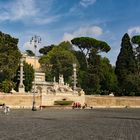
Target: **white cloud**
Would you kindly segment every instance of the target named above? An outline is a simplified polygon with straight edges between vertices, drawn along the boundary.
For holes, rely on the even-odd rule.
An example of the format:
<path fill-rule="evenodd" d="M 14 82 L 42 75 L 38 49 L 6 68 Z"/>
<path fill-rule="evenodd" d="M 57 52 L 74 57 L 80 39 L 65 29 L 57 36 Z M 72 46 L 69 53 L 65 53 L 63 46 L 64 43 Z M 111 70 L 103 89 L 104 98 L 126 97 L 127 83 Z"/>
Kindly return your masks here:
<path fill-rule="evenodd" d="M 97 1 L 95 0 L 81 0 L 80 2 L 80 6 L 81 5 L 84 7 L 88 7 L 88 6 L 93 4 Z"/>
<path fill-rule="evenodd" d="M 65 41 L 70 41 L 77 36 L 73 35 L 75 34 L 66 33 L 65 32 L 62 40 Z"/>
<path fill-rule="evenodd" d="M 37 12 L 37 8 L 36 8 L 34 0 L 15 0 L 17 1 L 13 1 L 9 3 L 5 6 L 2 7 L 1 5 L 2 9 L 3 7 L 3 12 L 0 13 L 0 21 L 9 20 L 13 21 L 14 20 L 19 20 L 25 17 L 29 17 L 34 16 Z"/>
<path fill-rule="evenodd" d="M 0 5 L 0 9 L 2 9 L 2 12 L 0 12 L 0 22 L 9 20 L 10 21 L 15 21 L 20 20 L 29 25 L 29 23 L 33 24 L 33 23 L 38 25 L 42 25 L 51 23 L 56 21 L 62 16 L 58 15 L 54 15 L 50 14 L 51 8 L 52 8 L 53 0 L 40 1 L 32 0 L 14 0 L 9 2 L 5 4 L 7 5 Z"/>
<path fill-rule="evenodd" d="M 33 44 L 30 44 L 30 42 L 25 42 L 27 43 L 24 43 L 23 47 L 26 49 L 31 50 L 35 49 L 34 48 Z"/>
<path fill-rule="evenodd" d="M 77 4 L 73 5 L 74 6 L 70 8 L 68 14 L 67 12 L 67 16 L 69 14 L 71 14 L 76 15 L 74 14 L 79 15 L 86 14 L 82 12 L 81 7 L 81 6 L 85 8 L 86 8 L 91 5 L 92 5 L 97 1 L 95 0 L 79 0 L 81 1 Z"/>
<path fill-rule="evenodd" d="M 27 50 L 32 50 L 35 54 L 35 49 L 34 45 L 29 42 L 27 42 L 23 44 L 24 49 Z M 41 44 L 38 44 L 36 50 L 37 55 L 38 54 L 40 47 L 41 49 Z"/>
<path fill-rule="evenodd" d="M 133 27 L 128 29 L 128 33 L 129 35 L 136 34 L 140 34 L 140 26 L 135 26 L 137 27 Z"/>
<path fill-rule="evenodd" d="M 35 5 L 34 0 L 19 0 L 21 1 L 17 0 L 16 5 L 13 5 L 12 10 L 13 11 L 11 11 L 13 15 L 13 19 L 15 20 L 18 19 L 22 19 L 24 17 L 28 17 L 36 15 L 37 11 L 37 9 Z"/>
<path fill-rule="evenodd" d="M 64 33 L 63 40 L 64 41 L 69 41 L 74 38 L 76 37 L 85 36 L 92 36 L 97 37 L 103 34 L 103 31 L 101 27 L 97 26 L 90 26 L 86 27 L 81 27 L 76 31 L 75 31 L 72 33 Z"/>
<path fill-rule="evenodd" d="M 83 27 L 82 29 L 82 27 L 78 29 L 78 30 L 73 33 L 78 36 L 84 35 L 85 36 L 89 35 L 100 36 L 103 32 L 102 28 L 101 28 L 97 26 L 92 26 L 90 27 Z"/>
<path fill-rule="evenodd" d="M 34 19 L 34 23 L 38 24 L 39 25 L 47 24 L 50 23 L 54 22 L 60 18 L 60 16 L 58 15 L 54 16 L 52 16 L 45 18 L 36 18 Z"/>

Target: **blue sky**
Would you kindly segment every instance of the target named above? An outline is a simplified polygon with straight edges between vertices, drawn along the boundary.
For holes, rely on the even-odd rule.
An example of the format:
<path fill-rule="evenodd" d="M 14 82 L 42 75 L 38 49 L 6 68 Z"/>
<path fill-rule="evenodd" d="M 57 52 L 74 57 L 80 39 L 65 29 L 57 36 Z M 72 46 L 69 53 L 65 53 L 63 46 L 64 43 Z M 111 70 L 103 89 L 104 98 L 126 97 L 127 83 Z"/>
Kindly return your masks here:
<path fill-rule="evenodd" d="M 75 37 L 82 36 L 87 36 L 102 40 L 107 42 L 111 47 L 111 51 L 108 53 L 103 55 L 108 57 L 111 63 L 111 64 L 115 65 L 116 59 L 118 54 L 120 50 L 120 45 L 122 36 L 127 32 L 131 36 L 138 34 L 140 34 L 140 0 L 0 0 L 0 30 L 5 33 L 7 33 L 14 37 L 19 38 L 19 47 L 21 51 L 29 49 L 33 49 L 31 45 L 29 45 L 29 41 L 33 35 L 39 35 L 42 39 L 42 43 L 40 47 L 46 46 L 52 44 L 57 44 L 65 40 L 70 40 Z"/>

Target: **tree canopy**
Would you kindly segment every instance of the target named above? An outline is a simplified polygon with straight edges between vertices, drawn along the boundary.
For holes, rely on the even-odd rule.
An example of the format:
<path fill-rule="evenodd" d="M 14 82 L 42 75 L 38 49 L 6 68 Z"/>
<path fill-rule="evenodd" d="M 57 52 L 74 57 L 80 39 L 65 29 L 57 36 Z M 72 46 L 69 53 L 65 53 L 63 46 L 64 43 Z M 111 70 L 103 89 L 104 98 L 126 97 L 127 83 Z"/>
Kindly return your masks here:
<path fill-rule="evenodd" d="M 101 94 L 109 94 L 109 92 L 115 92 L 117 91 L 118 81 L 117 83 L 117 78 L 114 71 L 115 71 L 114 67 L 111 65 L 108 59 L 109 58 L 103 57 L 105 58 L 101 58 L 101 74 L 102 72 L 100 84 L 101 86 L 101 90 L 104 92 Z"/>
<path fill-rule="evenodd" d="M 75 38 L 71 40 L 72 44 L 78 47 L 85 56 L 85 59 L 88 67 L 88 62 L 87 58 L 89 54 L 92 49 L 96 50 L 96 53 L 104 52 L 108 52 L 110 49 L 110 47 L 106 42 L 98 40 L 93 38 L 87 37 L 78 37 L 80 38 Z"/>
<path fill-rule="evenodd" d="M 27 55 L 30 56 L 35 56 L 35 55 L 32 50 L 26 50 Z"/>
<path fill-rule="evenodd" d="M 138 44 L 140 47 L 140 35 L 136 35 L 134 36 L 133 36 L 131 40 L 134 44 Z"/>
<path fill-rule="evenodd" d="M 3 76 L 1 77 L 4 79 L 0 79 L 1 81 L 7 79 L 12 80 L 14 77 L 16 73 L 16 71 L 18 68 L 18 66 L 21 55 L 17 45 L 18 43 L 18 39 L 14 38 L 7 34 L 5 34 L 1 32 L 0 33 L 0 71 L 1 71 Z"/>
<path fill-rule="evenodd" d="M 64 78 L 67 81 L 65 82 L 69 82 L 70 78 L 70 77 L 72 74 L 72 67 L 73 63 L 78 63 L 77 59 L 76 58 L 70 49 L 71 49 L 71 47 L 70 43 L 66 42 L 63 42 L 61 43 L 57 46 L 52 49 L 52 50 L 48 52 L 48 54 L 41 57 L 40 62 L 45 69 L 48 77 L 45 78 L 48 80 L 52 80 L 55 75 L 56 79 L 58 79 L 59 75 L 59 74 L 63 74 Z"/>
<path fill-rule="evenodd" d="M 24 74 L 24 79 L 23 84 L 24 82 L 25 90 L 26 92 L 31 91 L 32 87 L 32 83 L 34 79 L 34 70 L 32 65 L 30 64 L 26 64 L 28 63 L 24 62 L 24 68 L 23 66 Z"/>
<path fill-rule="evenodd" d="M 54 48 L 52 47 L 55 47 L 55 45 L 51 45 L 49 46 L 45 46 L 39 50 L 39 54 L 40 53 L 44 55 L 47 55 L 49 51 L 50 51 Z"/>
<path fill-rule="evenodd" d="M 77 79 L 78 83 L 77 86 L 82 88 L 86 94 L 96 94 L 107 95 L 111 93 L 111 92 L 115 92 L 115 95 L 140 95 L 140 76 L 139 78 L 140 72 L 140 35 L 133 36 L 131 40 L 127 32 L 122 38 L 121 47 L 120 52 L 117 58 L 116 67 L 113 67 L 110 63 L 109 59 L 105 57 L 102 57 L 100 52 L 108 52 L 111 48 L 106 42 L 89 37 L 78 37 L 71 40 L 71 43 L 67 41 L 67 42 L 64 41 L 57 45 L 53 45 L 45 46 L 39 50 L 42 55 L 39 61 L 42 67 L 46 74 L 46 81 L 53 81 L 54 77 L 56 78 L 56 81 L 58 81 L 59 75 L 62 74 L 66 83 L 72 85 L 73 73 L 73 63 L 77 63 Z M 16 82 L 18 86 L 18 80 L 19 62 L 21 55 L 17 45 L 19 40 L 7 34 L 0 32 L 0 91 L 5 92 L 10 92 L 13 87 L 14 89 Z M 25 80 L 23 82 L 25 86 L 25 91 L 31 91 L 32 86 L 32 82 L 34 78 L 34 71 L 32 66 L 24 62 L 24 76 Z M 26 50 L 27 55 L 34 56 L 34 53 L 30 50 Z"/>
<path fill-rule="evenodd" d="M 135 44 L 134 48 L 135 46 L 135 54 L 137 62 L 138 68 L 138 72 L 140 75 L 140 35 L 135 35 L 137 36 L 133 36 L 131 40 L 133 44 Z"/>
<path fill-rule="evenodd" d="M 116 64 L 115 72 L 117 76 L 119 84 L 120 89 L 121 87 L 121 92 L 126 92 L 127 89 L 124 87 L 125 81 L 128 75 L 135 74 L 137 71 L 137 65 L 133 49 L 131 44 L 129 35 L 126 33 L 123 37 L 122 39 L 121 48 L 120 52 L 117 59 Z"/>

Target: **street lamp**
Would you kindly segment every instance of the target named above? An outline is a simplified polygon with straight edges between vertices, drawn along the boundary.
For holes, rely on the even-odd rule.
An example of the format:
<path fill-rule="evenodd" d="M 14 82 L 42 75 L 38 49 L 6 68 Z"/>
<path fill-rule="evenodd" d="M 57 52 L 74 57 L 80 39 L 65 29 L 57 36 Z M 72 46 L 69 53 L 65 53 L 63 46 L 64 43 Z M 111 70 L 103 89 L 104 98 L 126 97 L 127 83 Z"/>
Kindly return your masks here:
<path fill-rule="evenodd" d="M 34 49 L 35 53 L 33 54 L 35 54 L 34 65 L 34 69 L 36 69 L 36 51 L 37 47 L 41 42 L 41 37 L 36 35 L 35 35 L 31 38 L 30 43 L 31 44 L 33 44 L 35 51 Z M 34 83 L 33 87 L 34 85 L 33 94 L 33 98 L 32 111 L 36 111 L 37 110 L 36 107 L 35 95 L 36 85 L 35 72 L 34 73 Z"/>
<path fill-rule="evenodd" d="M 0 83 L 3 79 L 3 71 L 4 70 L 0 69 Z"/>

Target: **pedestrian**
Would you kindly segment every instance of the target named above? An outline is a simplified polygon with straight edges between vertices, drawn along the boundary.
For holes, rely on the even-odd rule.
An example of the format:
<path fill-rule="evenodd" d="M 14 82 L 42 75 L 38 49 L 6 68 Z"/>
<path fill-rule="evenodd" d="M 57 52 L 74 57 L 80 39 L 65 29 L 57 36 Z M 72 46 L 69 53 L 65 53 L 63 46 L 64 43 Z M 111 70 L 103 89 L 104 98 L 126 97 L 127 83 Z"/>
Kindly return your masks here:
<path fill-rule="evenodd" d="M 75 101 L 72 106 L 73 109 L 75 109 L 76 105 Z"/>
<path fill-rule="evenodd" d="M 7 114 L 10 112 L 10 107 L 5 105 L 4 103 L 3 105 L 4 113 Z"/>

